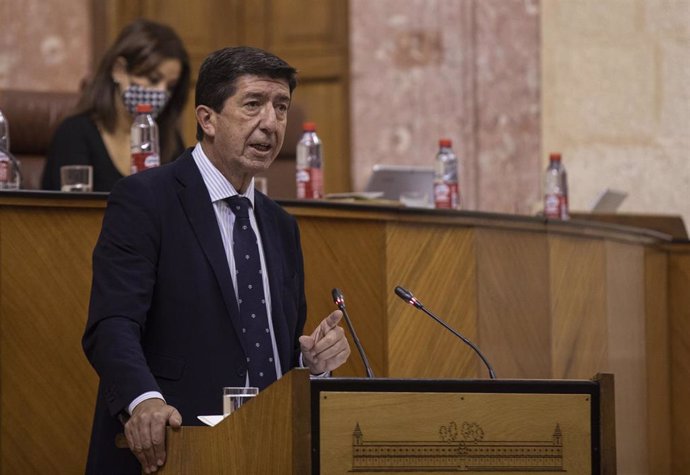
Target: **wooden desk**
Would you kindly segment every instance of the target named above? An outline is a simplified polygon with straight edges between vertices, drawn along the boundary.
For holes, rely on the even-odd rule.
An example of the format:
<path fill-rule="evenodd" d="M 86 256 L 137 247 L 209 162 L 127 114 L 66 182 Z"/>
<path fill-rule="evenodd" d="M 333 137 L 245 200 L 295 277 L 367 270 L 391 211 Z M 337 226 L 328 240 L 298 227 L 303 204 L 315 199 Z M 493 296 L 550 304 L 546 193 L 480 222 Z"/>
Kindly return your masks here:
<path fill-rule="evenodd" d="M 333 308 L 330 288 L 341 287 L 351 316 L 377 375 L 401 378 L 486 378 L 486 370 L 470 349 L 392 293 L 396 284 L 406 286 L 429 308 L 478 345 L 493 364 L 499 378 L 531 378 L 586 379 L 599 372 L 615 373 L 619 473 L 668 473 L 690 460 L 684 447 L 690 446 L 690 411 L 684 403 L 690 393 L 690 244 L 671 243 L 667 235 L 654 231 L 587 221 L 548 222 L 535 218 L 482 213 L 423 210 L 324 203 L 283 202 L 284 206 L 299 219 L 305 258 L 309 310 L 308 331 Z M 105 195 L 78 196 L 44 192 L 26 193 L 0 192 L 0 473 L 75 472 L 82 470 L 87 451 L 97 379 L 83 355 L 80 341 L 86 317 L 91 277 L 90 261 L 105 206 Z M 363 367 L 354 348 L 350 361 L 337 375 L 364 375 Z"/>

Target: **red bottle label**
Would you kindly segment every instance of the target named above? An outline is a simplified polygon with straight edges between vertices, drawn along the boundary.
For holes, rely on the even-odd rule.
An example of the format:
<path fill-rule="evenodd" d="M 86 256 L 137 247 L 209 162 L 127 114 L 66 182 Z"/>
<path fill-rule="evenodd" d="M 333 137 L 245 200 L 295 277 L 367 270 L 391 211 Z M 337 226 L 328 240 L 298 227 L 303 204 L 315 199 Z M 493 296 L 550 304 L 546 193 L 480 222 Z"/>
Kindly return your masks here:
<path fill-rule="evenodd" d="M 458 183 L 454 182 L 453 183 L 439 182 L 434 184 L 434 198 L 435 208 L 446 209 L 457 209 L 459 205 L 459 188 Z"/>
<path fill-rule="evenodd" d="M 566 196 L 556 193 L 554 194 L 546 194 L 544 197 L 544 214 L 547 219 L 568 219 L 567 201 Z"/>
<path fill-rule="evenodd" d="M 0 182 L 6 182 L 10 180 L 10 169 L 9 162 L 7 161 L 4 161 L 0 162 Z"/>
<path fill-rule="evenodd" d="M 305 168 L 307 169 L 297 171 L 296 179 L 297 187 L 297 199 L 319 199 L 323 197 L 322 172 L 320 168 Z"/>
<path fill-rule="evenodd" d="M 160 160 L 158 155 L 150 152 L 136 152 L 131 154 L 131 173 L 133 174 L 147 169 L 156 167 L 160 165 Z"/>

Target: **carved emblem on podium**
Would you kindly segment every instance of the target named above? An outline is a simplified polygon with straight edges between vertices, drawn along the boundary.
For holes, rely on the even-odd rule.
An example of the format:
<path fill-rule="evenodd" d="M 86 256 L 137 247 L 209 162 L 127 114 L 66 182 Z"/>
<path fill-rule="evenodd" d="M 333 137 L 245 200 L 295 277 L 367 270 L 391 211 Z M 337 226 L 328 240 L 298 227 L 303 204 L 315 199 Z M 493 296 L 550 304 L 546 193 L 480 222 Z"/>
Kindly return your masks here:
<path fill-rule="evenodd" d="M 459 426 L 454 420 L 447 425 L 439 427 L 439 440 L 406 440 L 396 441 L 390 440 L 372 441 L 366 440 L 359 423 L 356 423 L 352 436 L 352 472 L 502 472 L 511 471 L 549 473 L 566 471 L 563 466 L 563 434 L 557 422 L 550 439 L 538 440 L 490 440 L 477 422 L 464 422 Z"/>

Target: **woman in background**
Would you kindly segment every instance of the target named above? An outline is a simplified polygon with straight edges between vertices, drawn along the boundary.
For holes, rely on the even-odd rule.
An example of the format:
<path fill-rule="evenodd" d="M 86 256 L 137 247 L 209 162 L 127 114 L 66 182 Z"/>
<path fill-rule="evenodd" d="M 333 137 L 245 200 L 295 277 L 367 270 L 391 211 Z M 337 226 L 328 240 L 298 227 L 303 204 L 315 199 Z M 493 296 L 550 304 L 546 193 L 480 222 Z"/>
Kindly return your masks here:
<path fill-rule="evenodd" d="M 56 130 L 48 155 L 42 183 L 44 190 L 60 190 L 60 166 L 76 164 L 93 166 L 93 191 L 110 191 L 116 180 L 130 174 L 130 130 L 138 103 L 152 103 L 153 114 L 159 127 L 161 163 L 172 161 L 183 151 L 184 145 L 179 129 L 179 119 L 188 95 L 190 76 L 189 57 L 179 36 L 168 26 L 142 19 L 134 22 L 124 28 L 111 48 L 105 53 L 92 80 L 85 88 L 77 105 L 76 114 L 64 120 Z"/>

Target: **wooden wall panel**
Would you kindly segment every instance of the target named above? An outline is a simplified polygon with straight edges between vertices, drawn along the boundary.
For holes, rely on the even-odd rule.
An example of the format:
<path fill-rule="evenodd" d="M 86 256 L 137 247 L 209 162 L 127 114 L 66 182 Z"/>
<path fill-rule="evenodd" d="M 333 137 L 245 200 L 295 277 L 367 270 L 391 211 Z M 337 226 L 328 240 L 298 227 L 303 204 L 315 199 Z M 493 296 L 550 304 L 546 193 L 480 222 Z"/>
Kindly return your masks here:
<path fill-rule="evenodd" d="M 304 332 L 311 332 L 320 321 L 336 308 L 331 297 L 331 290 L 335 287 L 340 288 L 345 296 L 346 306 L 358 336 L 366 350 L 369 361 L 376 375 L 383 376 L 387 374 L 386 348 L 385 287 L 385 224 L 376 222 L 337 221 L 317 218 L 301 218 L 299 222 L 305 259 L 306 289 L 309 318 Z M 343 367 L 336 371 L 336 375 L 365 376 L 366 372 L 348 331 L 352 353 L 350 359 Z"/>
<path fill-rule="evenodd" d="M 672 428 L 672 473 L 686 473 L 690 463 L 690 407 L 688 403 L 690 399 L 690 244 L 679 245 L 669 253 L 669 307 L 670 323 L 672 404 L 671 408 Z"/>
<path fill-rule="evenodd" d="M 187 0 L 147 0 L 141 4 L 142 16 L 170 25 L 181 37 L 190 56 L 191 70 L 191 77 L 189 98 L 181 118 L 185 144 L 190 147 L 196 143 L 196 123 L 194 103 L 194 94 L 199 67 L 207 55 L 211 52 L 226 46 L 236 46 L 243 43 L 242 38 L 243 29 L 238 28 L 242 14 L 241 6 L 237 1 L 217 0 L 207 0 L 194 2 L 193 8 Z"/>
<path fill-rule="evenodd" d="M 268 32 L 270 36 L 269 44 L 277 51 L 290 54 L 326 56 L 330 55 L 339 56 L 347 49 L 347 20 L 342 20 L 348 18 L 348 2 L 340 0 L 273 0 L 268 23 L 273 26 Z"/>
<path fill-rule="evenodd" d="M 645 334 L 644 269 L 644 251 L 641 246 L 607 241 L 606 246 L 606 286 L 608 354 L 608 362 L 605 370 L 615 375 L 615 398 L 616 410 L 619 415 L 628 414 L 632 417 L 616 417 L 616 442 L 628 449 L 625 456 L 618 457 L 617 467 L 620 472 L 633 475 L 648 473 L 647 428 L 647 387 Z"/>
<path fill-rule="evenodd" d="M 77 473 L 82 471 L 85 463 L 94 407 L 97 379 L 81 350 L 81 337 L 85 326 L 91 279 L 91 253 L 99 231 L 102 210 L 22 209 L 0 207 L 0 259 L 2 263 L 0 309 L 0 382 L 1 386 L 0 419 L 2 426 L 0 445 L 2 456 L 1 473 Z"/>
<path fill-rule="evenodd" d="M 645 315 L 647 394 L 647 442 L 649 446 L 649 467 L 653 467 L 653 473 L 661 475 L 671 475 L 671 469 L 670 367 L 670 343 L 668 309 L 668 280 L 667 276 L 668 262 L 667 254 L 657 249 L 647 249 L 645 253 L 645 277 L 644 306 Z"/>
<path fill-rule="evenodd" d="M 342 83 L 338 81 L 314 81 L 306 79 L 301 81 L 295 92 L 291 112 L 290 120 L 295 122 L 289 124 L 286 134 L 291 133 L 291 137 L 286 137 L 285 144 L 296 144 L 302 132 L 302 122 L 306 120 L 317 122 L 317 133 L 322 142 L 324 177 L 324 187 L 327 192 L 343 192 L 350 191 L 349 184 L 349 145 L 347 137 L 343 135 L 341 127 L 348 119 L 347 110 L 346 91 Z M 299 59 L 293 64 L 299 68 Z M 294 182 L 294 170 L 290 177 Z M 286 150 L 286 155 L 295 152 Z M 342 178 L 347 177 L 347 184 Z"/>
<path fill-rule="evenodd" d="M 549 378 L 551 374 L 551 341 L 549 317 L 548 268 L 547 240 L 544 234 L 520 232 L 510 233 L 493 229 L 476 229 L 476 238 L 479 339 L 480 347 L 500 378 Z"/>
<path fill-rule="evenodd" d="M 488 377 L 483 365 L 473 351 L 436 322 L 404 302 L 393 293 L 395 286 L 400 285 L 408 289 L 430 310 L 470 340 L 477 342 L 476 267 L 472 230 L 467 228 L 426 225 L 402 224 L 390 225 L 387 240 L 387 275 L 388 331 L 389 377 L 433 378 Z"/>
<path fill-rule="evenodd" d="M 549 235 L 550 307 L 552 326 L 552 338 L 553 378 L 588 378 L 607 367 L 607 347 L 608 335 L 606 321 L 606 275 L 605 242 L 557 235 Z"/>

